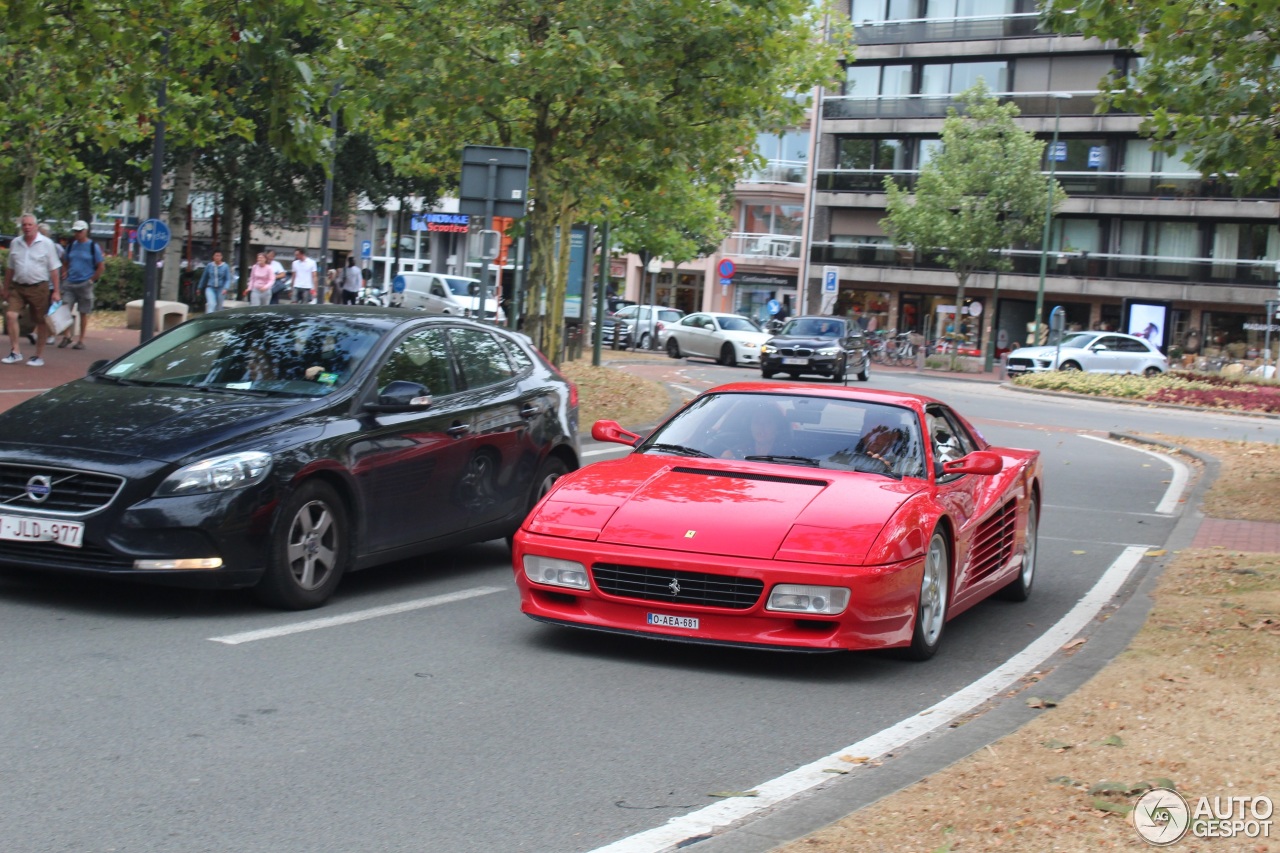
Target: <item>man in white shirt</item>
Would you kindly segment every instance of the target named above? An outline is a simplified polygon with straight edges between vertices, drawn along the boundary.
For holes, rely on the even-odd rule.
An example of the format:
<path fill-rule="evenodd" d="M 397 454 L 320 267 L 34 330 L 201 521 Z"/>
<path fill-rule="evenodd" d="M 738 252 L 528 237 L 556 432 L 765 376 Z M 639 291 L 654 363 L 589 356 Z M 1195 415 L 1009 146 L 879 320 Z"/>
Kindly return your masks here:
<path fill-rule="evenodd" d="M 45 321 L 51 301 L 60 301 L 60 278 L 61 264 L 54 241 L 40 234 L 34 214 L 22 214 L 20 224 L 22 235 L 12 241 L 0 295 L 7 302 L 6 315 L 6 329 L 11 342 L 11 352 L 0 363 L 15 364 L 23 360 L 19 342 L 19 316 L 24 309 L 30 311 L 36 337 L 36 353 L 28 362 L 29 367 L 44 366 L 42 356 L 49 330 Z"/>
<path fill-rule="evenodd" d="M 279 304 L 282 288 L 287 288 L 287 284 L 281 284 L 287 274 L 283 264 L 276 259 L 276 254 L 274 250 L 268 250 L 266 253 L 266 258 L 272 268 L 274 279 L 273 287 L 270 294 L 270 304 Z"/>
<path fill-rule="evenodd" d="M 295 251 L 295 259 L 292 265 L 293 302 L 296 304 L 301 303 L 309 303 L 315 301 L 316 287 L 317 263 L 308 257 L 302 248 Z"/>

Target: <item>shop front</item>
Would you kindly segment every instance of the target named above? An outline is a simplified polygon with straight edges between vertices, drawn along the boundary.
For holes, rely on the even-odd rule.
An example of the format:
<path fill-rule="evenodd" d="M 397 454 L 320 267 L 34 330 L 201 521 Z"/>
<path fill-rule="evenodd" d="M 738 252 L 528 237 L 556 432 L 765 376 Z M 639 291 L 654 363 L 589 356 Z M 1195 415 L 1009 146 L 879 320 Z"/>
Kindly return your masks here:
<path fill-rule="evenodd" d="M 791 316 L 797 313 L 797 276 L 745 271 L 738 271 L 733 278 L 733 312 L 754 319 L 762 325 L 772 317 L 769 307 L 770 300 L 775 300 L 786 309 Z"/>

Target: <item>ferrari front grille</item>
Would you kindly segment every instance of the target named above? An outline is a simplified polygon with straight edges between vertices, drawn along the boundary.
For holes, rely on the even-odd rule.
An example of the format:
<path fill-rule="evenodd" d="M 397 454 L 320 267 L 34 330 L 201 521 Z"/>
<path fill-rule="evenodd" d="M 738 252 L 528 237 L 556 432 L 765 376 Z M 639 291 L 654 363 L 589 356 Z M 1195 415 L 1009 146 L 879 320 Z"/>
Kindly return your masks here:
<path fill-rule="evenodd" d="M 597 588 L 608 594 L 624 598 L 741 610 L 752 608 L 760 598 L 764 585 L 761 580 L 687 571 L 612 564 L 595 564 L 592 568 L 592 575 Z"/>

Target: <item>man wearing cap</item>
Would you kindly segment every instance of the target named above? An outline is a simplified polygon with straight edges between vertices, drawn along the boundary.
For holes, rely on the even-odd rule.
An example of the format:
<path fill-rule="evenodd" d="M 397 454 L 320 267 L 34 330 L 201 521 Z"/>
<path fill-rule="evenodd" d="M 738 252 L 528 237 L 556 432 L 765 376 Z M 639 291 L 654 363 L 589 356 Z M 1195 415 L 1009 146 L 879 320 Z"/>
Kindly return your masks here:
<path fill-rule="evenodd" d="M 6 314 L 6 325 L 12 351 L 0 363 L 13 365 L 24 360 L 19 343 L 19 317 L 21 311 L 28 310 L 31 314 L 36 336 L 36 353 L 28 362 L 29 367 L 43 366 L 43 351 L 48 328 L 46 318 L 51 300 L 60 300 L 60 263 L 55 245 L 51 239 L 40 234 L 35 216 L 27 212 L 20 219 L 21 235 L 12 241 L 0 296 L 7 301 Z"/>
<path fill-rule="evenodd" d="M 89 223 L 78 219 L 72 226 L 74 237 L 66 252 L 66 281 L 63 287 L 64 299 L 68 305 L 74 307 L 79 316 L 79 330 L 73 349 L 85 349 L 84 340 L 89 317 L 94 307 L 94 285 L 105 270 L 105 257 L 100 247 L 89 238 Z M 61 348 L 72 344 L 72 327 L 67 327 L 57 347 Z"/>

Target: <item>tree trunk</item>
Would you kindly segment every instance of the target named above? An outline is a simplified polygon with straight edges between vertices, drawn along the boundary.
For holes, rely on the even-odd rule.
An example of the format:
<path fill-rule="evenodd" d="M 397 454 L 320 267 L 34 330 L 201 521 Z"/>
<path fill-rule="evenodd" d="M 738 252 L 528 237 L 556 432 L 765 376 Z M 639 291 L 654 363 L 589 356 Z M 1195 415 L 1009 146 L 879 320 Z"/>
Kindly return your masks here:
<path fill-rule="evenodd" d="M 218 247 L 223 253 L 225 262 L 234 264 L 239 269 L 239 261 L 233 253 L 233 249 L 235 244 L 234 235 L 236 225 L 238 205 L 238 199 L 234 190 L 228 190 L 223 193 L 221 213 L 222 221 L 219 233 L 219 242 Z"/>
<path fill-rule="evenodd" d="M 239 288 L 242 294 L 248 285 L 249 279 L 249 268 L 257 259 L 251 243 L 251 224 L 255 212 L 253 203 L 248 197 L 239 201 L 240 254 L 238 266 L 239 276 Z"/>
<path fill-rule="evenodd" d="M 30 213 L 34 215 L 36 207 L 36 189 L 39 166 L 34 156 L 28 154 L 24 157 L 21 170 L 22 180 L 22 185 L 20 198 L 21 202 L 21 214 Z"/>
<path fill-rule="evenodd" d="M 182 271 L 182 262 L 187 240 L 187 211 L 195 164 L 194 153 L 184 153 L 177 164 L 173 174 L 172 195 L 167 214 L 171 237 L 164 256 L 163 274 L 158 297 L 163 300 L 180 301 L 184 294 L 180 293 L 180 278 Z"/>

